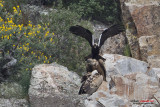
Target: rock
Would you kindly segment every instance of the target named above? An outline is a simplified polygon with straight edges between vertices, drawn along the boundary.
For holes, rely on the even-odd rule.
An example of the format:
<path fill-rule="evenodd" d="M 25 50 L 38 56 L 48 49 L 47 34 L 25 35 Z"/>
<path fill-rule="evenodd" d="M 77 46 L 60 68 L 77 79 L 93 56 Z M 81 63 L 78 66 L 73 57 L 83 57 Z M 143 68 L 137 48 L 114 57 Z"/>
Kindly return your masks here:
<path fill-rule="evenodd" d="M 18 99 L 12 98 L 8 99 L 0 98 L 0 107 L 28 107 L 29 106 L 28 102 L 24 99 Z"/>
<path fill-rule="evenodd" d="M 103 81 L 101 85 L 96 92 L 89 96 L 85 95 L 78 95 L 78 92 L 81 85 L 80 78 L 77 74 L 70 71 L 65 67 L 62 66 L 55 63 L 49 64 L 44 64 L 38 65 L 33 68 L 32 73 L 31 82 L 29 90 L 29 98 L 31 106 L 36 107 L 52 107 L 54 104 L 54 107 L 111 107 L 130 107 L 128 106 L 137 107 L 159 107 L 159 100 L 156 99 L 160 97 L 159 96 L 160 82 L 159 68 L 150 68 L 146 62 L 120 55 L 114 54 L 106 54 L 102 57 L 106 58 L 105 67 L 109 75 L 108 75 L 106 79 L 108 81 Z M 152 104 L 139 103 L 141 102 L 146 100 L 152 101 Z"/>
<path fill-rule="evenodd" d="M 85 100 L 85 106 L 88 107 L 117 107 L 121 106 L 126 107 L 132 106 L 133 107 L 157 107 L 160 105 L 159 104 L 155 97 L 159 96 L 158 92 L 160 87 L 159 82 L 160 84 L 159 79 L 158 77 L 160 72 L 159 73 L 159 68 L 149 68 L 149 66 L 146 62 L 135 59 L 128 57 L 120 55 L 112 54 L 104 54 L 103 57 L 106 58 L 105 65 L 105 67 L 109 75 L 107 78 L 107 82 L 103 82 L 99 89 Z M 142 104 L 142 101 L 148 101 L 146 100 L 152 101 L 151 104 L 146 104 L 143 102 Z"/>
<path fill-rule="evenodd" d="M 159 6 L 160 1 L 158 0 L 119 0 L 120 2 L 122 13 L 123 20 L 126 28 L 126 35 L 129 42 L 130 47 L 132 56 L 133 57 L 137 59 L 140 59 L 147 62 L 151 64 L 152 67 L 159 67 L 160 59 L 159 53 L 160 53 L 159 45 L 160 41 L 159 43 L 160 37 L 159 39 L 160 33 L 160 25 L 159 27 L 160 21 L 160 12 L 159 14 L 160 8 L 160 4 Z"/>
<path fill-rule="evenodd" d="M 143 36 L 139 38 L 140 49 L 142 57 L 142 60 L 146 61 L 153 67 L 160 67 L 160 47 L 159 49 L 160 44 L 159 39 L 160 41 L 160 36 L 152 35 L 154 36 Z"/>
<path fill-rule="evenodd" d="M 156 93 L 155 93 L 154 97 L 155 99 L 158 103 L 160 106 L 160 90 Z"/>
<path fill-rule="evenodd" d="M 23 91 L 22 87 L 18 84 L 16 83 L 2 82 L 0 85 L 0 98 L 7 98 L 5 99 L 10 98 L 14 98 L 12 97 L 17 98 L 22 98 L 23 96 Z"/>
<path fill-rule="evenodd" d="M 24 93 L 22 88 L 19 84 L 12 82 L 14 83 L 7 82 L 4 82 L 0 83 L 0 107 L 28 107 L 29 105 L 28 101 L 25 99 L 24 98 Z"/>
<path fill-rule="evenodd" d="M 124 52 L 126 44 L 126 40 L 125 36 L 121 33 L 121 34 L 116 35 L 113 37 L 107 39 L 104 44 L 101 48 L 100 52 L 103 54 L 107 54 L 105 53 L 110 54 L 117 54 L 124 55 Z"/>
<path fill-rule="evenodd" d="M 158 91 L 159 87 L 159 83 L 157 79 L 146 75 L 147 74 L 141 73 L 133 73 L 128 75 L 122 76 L 118 75 L 110 76 L 112 77 L 115 84 L 115 87 L 112 89 L 111 89 L 110 93 L 113 94 L 117 94 L 115 95 L 121 96 L 127 99 L 134 100 L 134 99 L 139 100 L 148 99 L 152 99 L 154 94 Z"/>
<path fill-rule="evenodd" d="M 157 79 L 159 82 L 159 88 L 160 86 L 160 68 L 152 68 L 151 70 L 147 72 L 148 75 L 153 77 L 157 78 Z"/>
<path fill-rule="evenodd" d="M 138 60 L 136 60 L 136 59 L 124 56 L 115 54 L 105 54 L 102 56 L 106 59 L 105 64 L 105 66 L 106 70 L 109 75 L 113 75 L 117 74 L 124 75 L 131 74 L 129 73 L 141 72 L 145 73 L 146 72 L 148 68 L 146 67 L 150 66 L 145 62 Z"/>
<path fill-rule="evenodd" d="M 52 107 L 54 104 L 54 107 L 83 107 L 84 105 L 83 101 L 84 97 L 78 95 L 79 88 L 81 84 L 80 82 L 80 78 L 76 73 L 68 71 L 68 69 L 55 63 L 51 64 L 46 64 L 38 65 L 33 68 L 31 79 L 31 82 L 29 90 L 29 95 L 31 106 L 36 107 Z"/>
<path fill-rule="evenodd" d="M 91 95 L 93 96 L 87 97 L 89 98 L 85 100 L 85 106 L 88 107 L 121 107 L 121 106 L 125 107 L 127 105 L 128 101 L 125 99 L 123 99 L 123 98 L 116 95 L 111 95 L 110 93 L 103 91 L 98 91 L 95 93 Z"/>
<path fill-rule="evenodd" d="M 160 33 L 160 26 L 159 28 L 160 20 L 160 15 L 159 10 L 160 12 L 160 6 L 154 5 L 142 5 L 144 6 L 140 6 L 140 7 L 135 9 L 132 14 L 132 17 L 136 26 L 138 35 L 139 37 L 149 35 L 159 35 Z"/>

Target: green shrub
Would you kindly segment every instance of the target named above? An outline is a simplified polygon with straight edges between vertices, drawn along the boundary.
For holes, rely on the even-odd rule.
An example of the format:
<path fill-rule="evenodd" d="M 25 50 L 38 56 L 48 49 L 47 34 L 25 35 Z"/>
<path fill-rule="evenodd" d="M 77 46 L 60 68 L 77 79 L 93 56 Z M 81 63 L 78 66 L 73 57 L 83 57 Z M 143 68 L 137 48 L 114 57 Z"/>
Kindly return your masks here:
<path fill-rule="evenodd" d="M 113 23 L 117 23 L 121 22 L 120 16 L 119 15 L 120 9 L 118 5 L 117 1 L 113 0 L 75 0 L 77 1 L 73 0 L 68 1 L 66 0 L 62 0 L 62 3 L 64 7 L 69 8 L 73 11 L 79 13 L 77 14 L 81 14 L 83 17 L 84 18 L 92 18 L 92 19 L 100 21 L 106 24 Z"/>
<path fill-rule="evenodd" d="M 131 57 L 131 53 L 129 45 L 130 44 L 126 44 L 124 51 L 124 55 L 130 57 Z"/>
<path fill-rule="evenodd" d="M 91 29 L 91 24 L 87 21 L 85 21 L 81 20 L 81 16 L 78 14 L 69 10 L 63 9 L 61 7 L 61 10 L 54 11 L 50 13 L 48 17 L 44 16 L 43 20 L 41 23 L 42 25 L 44 21 L 45 22 L 50 23 L 48 27 L 52 30 L 50 31 L 54 31 L 55 34 L 54 38 L 55 42 L 55 48 L 50 49 L 51 53 L 52 53 L 54 58 L 58 63 L 63 65 L 69 68 L 69 70 L 72 70 L 80 74 L 85 71 L 85 64 L 84 57 L 90 54 L 90 47 L 86 40 L 83 39 L 83 38 L 72 35 L 69 31 L 70 26 L 77 25 L 82 25 L 83 27 Z"/>
<path fill-rule="evenodd" d="M 77 13 L 62 9 L 63 10 L 58 10 L 55 12 L 50 13 L 49 16 L 44 16 L 43 20 L 41 20 L 40 24 L 36 25 L 32 25 L 32 22 L 29 21 L 27 25 L 22 24 L 23 17 L 19 6 L 14 6 L 10 12 L 8 11 L 4 5 L 4 3 L 0 2 L 0 15 L 1 13 L 0 20 L 0 49 L 4 50 L 5 55 L 10 55 L 10 53 L 14 51 L 13 57 L 18 60 L 17 61 L 16 65 L 9 69 L 13 74 L 10 78 L 11 80 L 19 83 L 22 87 L 25 94 L 27 94 L 28 88 L 29 88 L 31 71 L 33 67 L 37 64 L 57 62 L 80 74 L 85 71 L 85 68 L 84 57 L 90 54 L 90 47 L 86 40 L 80 37 L 77 37 L 69 32 L 69 27 L 77 24 L 85 27 L 91 29 L 91 24 L 87 21 L 83 21 L 82 22 L 81 17 L 82 16 Z M 0 55 L 0 70 L 8 61 L 9 60 L 5 60 L 1 52 Z"/>
<path fill-rule="evenodd" d="M 0 49 L 4 50 L 5 55 L 10 55 L 14 50 L 14 54 L 12 55 L 16 60 L 17 58 L 17 62 L 15 66 L 11 68 L 12 74 L 17 74 L 12 76 L 13 80 L 18 82 L 19 83 L 23 86 L 25 93 L 28 90 L 31 70 L 35 64 L 46 63 L 50 63 L 55 61 L 55 59 L 53 59 L 53 55 L 50 49 L 55 48 L 54 35 L 54 33 L 49 31 L 51 30 L 47 26 L 47 24 L 42 25 L 44 26 L 38 25 L 32 25 L 31 22 L 27 22 L 30 23 L 26 26 L 25 26 L 21 23 L 22 17 L 21 11 L 19 7 L 20 6 L 14 7 L 13 8 L 13 14 L 7 12 L 4 6 L 2 0 L 0 3 L 0 11 L 1 15 L 0 20 Z M 9 61 L 4 59 L 2 55 L 1 54 L 0 64 L 1 64 L 0 68 L 2 71 L 2 67 Z"/>

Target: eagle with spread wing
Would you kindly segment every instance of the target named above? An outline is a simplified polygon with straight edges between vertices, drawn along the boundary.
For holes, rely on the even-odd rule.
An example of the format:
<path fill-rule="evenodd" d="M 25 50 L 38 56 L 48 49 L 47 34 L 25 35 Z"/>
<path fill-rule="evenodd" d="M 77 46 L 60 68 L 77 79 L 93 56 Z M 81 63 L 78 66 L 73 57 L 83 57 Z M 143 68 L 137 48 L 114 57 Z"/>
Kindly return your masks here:
<path fill-rule="evenodd" d="M 124 30 L 122 26 L 122 25 L 117 24 L 115 25 L 114 25 L 103 31 L 99 37 L 98 40 L 94 38 L 94 37 L 91 32 L 87 29 L 81 26 L 77 25 L 75 26 L 71 26 L 69 30 L 72 33 L 78 36 L 82 36 L 81 37 L 86 39 L 89 43 L 92 49 L 91 53 L 93 53 L 87 57 L 90 57 L 94 59 L 101 59 L 106 60 L 99 55 L 100 49 L 101 47 L 104 43 L 109 37 L 113 37 L 113 36 L 118 34 Z"/>

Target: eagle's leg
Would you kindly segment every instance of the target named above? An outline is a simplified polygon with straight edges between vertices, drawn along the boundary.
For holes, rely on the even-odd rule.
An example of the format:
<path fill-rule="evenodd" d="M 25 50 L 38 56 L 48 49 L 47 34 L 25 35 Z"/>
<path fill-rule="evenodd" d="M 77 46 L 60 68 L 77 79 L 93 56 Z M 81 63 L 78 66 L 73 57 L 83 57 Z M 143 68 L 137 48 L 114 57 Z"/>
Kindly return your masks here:
<path fill-rule="evenodd" d="M 104 60 L 102 61 L 105 62 L 107 60 L 100 55 L 98 55 L 98 59 Z"/>

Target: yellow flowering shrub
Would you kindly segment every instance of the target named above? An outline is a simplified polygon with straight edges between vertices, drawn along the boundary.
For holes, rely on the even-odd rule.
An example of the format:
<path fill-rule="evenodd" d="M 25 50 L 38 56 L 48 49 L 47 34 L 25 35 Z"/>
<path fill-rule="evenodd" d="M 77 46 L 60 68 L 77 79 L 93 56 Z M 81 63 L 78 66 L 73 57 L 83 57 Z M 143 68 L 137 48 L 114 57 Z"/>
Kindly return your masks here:
<path fill-rule="evenodd" d="M 16 74 L 20 74 L 21 76 L 17 78 L 18 77 L 14 78 L 18 81 L 22 82 L 22 86 L 24 82 L 28 82 L 29 85 L 29 82 L 30 72 L 34 65 L 36 64 L 45 63 L 49 63 L 54 61 L 52 52 L 52 48 L 55 48 L 54 41 L 54 37 L 55 37 L 53 32 L 50 32 L 50 29 L 46 26 L 49 26 L 47 24 L 37 25 L 31 25 L 33 24 L 29 21 L 27 26 L 24 26 L 21 20 L 22 20 L 22 14 L 20 9 L 19 6 L 13 7 L 13 12 L 12 14 L 6 11 L 5 6 L 4 8 L 3 3 L 6 1 L 0 0 L 0 45 L 0 49 L 3 49 L 5 53 L 5 55 L 10 54 L 10 52 L 14 51 L 14 53 L 13 57 L 18 60 L 17 61 L 16 66 L 12 68 L 13 73 Z M 5 62 L 4 59 L 0 59 L 0 65 L 1 65 L 0 69 L 2 69 L 2 66 L 6 64 L 6 60 Z M 28 87 L 29 86 L 25 84 L 24 87 Z M 2 57 L 2 53 L 0 53 L 0 57 Z M 27 79 L 25 80 L 22 79 Z"/>

